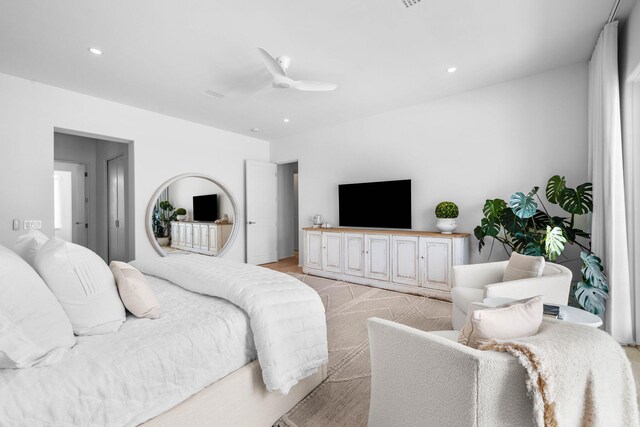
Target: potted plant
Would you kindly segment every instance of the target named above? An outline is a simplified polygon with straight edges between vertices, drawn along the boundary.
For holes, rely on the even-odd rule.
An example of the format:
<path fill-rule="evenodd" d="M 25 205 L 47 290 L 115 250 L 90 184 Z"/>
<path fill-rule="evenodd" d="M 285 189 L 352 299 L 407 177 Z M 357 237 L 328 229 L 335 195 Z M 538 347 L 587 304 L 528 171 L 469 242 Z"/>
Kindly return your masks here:
<path fill-rule="evenodd" d="M 154 234 L 160 246 L 168 246 L 170 242 L 171 221 L 175 221 L 177 216 L 175 208 L 171 204 L 170 202 L 165 200 L 160 202 L 158 206 L 154 208 L 152 223 Z"/>
<path fill-rule="evenodd" d="M 586 214 L 593 211 L 592 184 L 588 182 L 578 185 L 575 189 L 567 187 L 565 177 L 555 175 L 548 180 L 545 193 L 548 202 L 561 208 L 569 216 L 557 216 L 550 214 L 538 193 L 539 187 L 535 187 L 528 193 L 517 192 L 511 196 L 508 203 L 501 199 L 486 200 L 480 225 L 474 229 L 474 233 L 479 242 L 479 251 L 485 244 L 485 238 L 492 237 L 492 248 L 495 241 L 499 242 L 508 254 L 513 251 L 527 255 L 542 256 L 551 261 L 558 262 L 566 262 L 570 261 L 563 253 L 567 245 L 576 245 L 581 249 L 582 273 L 581 281 L 573 284 L 573 297 L 569 303 L 576 304 L 593 314 L 602 314 L 605 310 L 605 304 L 608 294 L 608 282 L 600 258 L 591 251 L 590 234 L 576 227 L 575 216 Z"/>
<path fill-rule="evenodd" d="M 441 232 L 443 234 L 451 234 L 457 227 L 457 223 L 456 219 L 459 215 L 459 211 L 458 206 L 454 203 L 449 201 L 445 201 L 438 204 L 435 209 L 435 214 L 437 219 L 437 227 Z"/>
<path fill-rule="evenodd" d="M 178 208 L 175 212 L 176 213 L 176 217 L 178 221 L 184 221 L 186 217 L 187 212 L 186 209 L 182 208 Z"/>

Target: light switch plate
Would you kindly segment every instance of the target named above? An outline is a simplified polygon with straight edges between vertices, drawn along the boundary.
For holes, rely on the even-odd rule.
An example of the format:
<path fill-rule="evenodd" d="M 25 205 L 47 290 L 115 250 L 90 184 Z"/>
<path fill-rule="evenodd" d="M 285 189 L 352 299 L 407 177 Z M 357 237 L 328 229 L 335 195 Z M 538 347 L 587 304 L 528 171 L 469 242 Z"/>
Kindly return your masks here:
<path fill-rule="evenodd" d="M 13 229 L 14 231 L 18 231 L 20 228 L 20 220 L 18 219 L 14 219 L 13 222 Z"/>

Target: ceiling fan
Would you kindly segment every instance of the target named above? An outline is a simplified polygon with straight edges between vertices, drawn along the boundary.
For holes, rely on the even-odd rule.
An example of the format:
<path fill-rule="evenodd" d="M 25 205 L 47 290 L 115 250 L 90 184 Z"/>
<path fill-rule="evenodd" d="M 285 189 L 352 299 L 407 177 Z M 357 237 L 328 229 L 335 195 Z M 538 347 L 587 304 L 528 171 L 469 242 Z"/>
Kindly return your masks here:
<path fill-rule="evenodd" d="M 257 48 L 267 69 L 273 77 L 272 87 L 276 88 L 285 89 L 291 88 L 303 91 L 331 91 L 336 89 L 338 85 L 333 83 L 321 82 L 315 81 L 293 80 L 286 75 L 286 72 L 291 62 L 290 58 L 286 56 L 280 56 L 275 58 L 262 48 Z"/>

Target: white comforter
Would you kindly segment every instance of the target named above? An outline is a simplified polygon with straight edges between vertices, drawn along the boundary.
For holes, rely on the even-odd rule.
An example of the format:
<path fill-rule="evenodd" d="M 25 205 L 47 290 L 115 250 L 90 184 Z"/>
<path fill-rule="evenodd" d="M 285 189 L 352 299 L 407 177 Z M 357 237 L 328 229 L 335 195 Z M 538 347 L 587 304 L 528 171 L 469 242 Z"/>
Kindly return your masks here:
<path fill-rule="evenodd" d="M 161 319 L 140 319 L 130 316 L 118 332 L 103 335 L 76 337 L 77 343 L 59 363 L 49 366 L 24 369 L 0 369 L 0 426 L 134 426 L 171 408 L 215 381 L 240 368 L 256 358 L 256 354 L 248 317 L 244 311 L 224 300 L 190 292 L 160 279 L 148 277 L 163 310 Z"/>
<path fill-rule="evenodd" d="M 143 273 L 163 278 L 191 291 L 226 299 L 246 311 L 249 316 L 258 357 L 267 389 L 285 394 L 298 382 L 317 371 L 328 359 L 327 334 L 324 307 L 318 294 L 311 288 L 289 275 L 255 266 L 199 255 L 187 255 L 132 262 Z"/>

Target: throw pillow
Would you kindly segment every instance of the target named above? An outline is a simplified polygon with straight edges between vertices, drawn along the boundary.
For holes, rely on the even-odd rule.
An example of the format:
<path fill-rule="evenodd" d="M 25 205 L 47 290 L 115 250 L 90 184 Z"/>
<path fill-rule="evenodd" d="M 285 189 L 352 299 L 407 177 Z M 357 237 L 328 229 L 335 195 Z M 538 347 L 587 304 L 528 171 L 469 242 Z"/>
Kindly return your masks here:
<path fill-rule="evenodd" d="M 458 341 L 470 347 L 476 348 L 493 340 L 503 340 L 530 336 L 537 333 L 543 318 L 543 300 L 542 295 L 530 298 L 516 301 L 493 308 L 486 308 L 470 307 L 467 317 L 467 321 L 460 334 Z"/>
<path fill-rule="evenodd" d="M 541 256 L 532 256 L 522 255 L 513 251 L 504 273 L 503 278 L 503 282 L 537 277 L 541 276 L 543 272 L 545 264 L 545 259 Z"/>
<path fill-rule="evenodd" d="M 23 368 L 39 365 L 48 365 L 59 361 L 69 348 L 75 345 L 75 340 L 70 322 L 59 303 L 38 274 L 19 256 L 0 244 L 0 368 Z"/>
<path fill-rule="evenodd" d="M 35 268 L 56 297 L 65 311 L 71 322 L 76 335 L 94 335 L 112 332 L 117 330 L 125 320 L 125 311 L 117 291 L 114 278 L 108 266 L 97 254 L 84 247 L 58 239 L 50 239 L 38 252 L 35 259 Z"/>
<path fill-rule="evenodd" d="M 159 304 L 151 287 L 144 275 L 136 269 L 127 263 L 116 261 L 112 261 L 109 266 L 114 276 L 120 297 L 125 307 L 135 316 L 155 319 L 160 317 L 161 311 Z"/>

